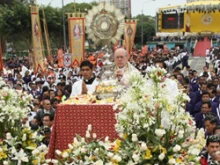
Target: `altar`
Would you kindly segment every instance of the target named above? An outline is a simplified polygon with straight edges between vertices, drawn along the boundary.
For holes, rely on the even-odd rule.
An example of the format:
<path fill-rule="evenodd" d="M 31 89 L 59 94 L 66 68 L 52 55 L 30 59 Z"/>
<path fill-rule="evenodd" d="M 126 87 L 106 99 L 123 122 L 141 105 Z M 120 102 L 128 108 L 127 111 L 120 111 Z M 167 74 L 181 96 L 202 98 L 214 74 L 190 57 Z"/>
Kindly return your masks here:
<path fill-rule="evenodd" d="M 104 139 L 107 135 L 111 139 L 117 138 L 117 133 L 114 126 L 116 122 L 115 116 L 115 112 L 112 104 L 74 104 L 76 105 L 70 104 L 62 104 L 59 105 L 54 119 L 54 123 L 52 128 L 52 132 L 51 136 L 49 149 L 48 158 L 55 158 L 55 150 L 59 150 L 63 151 L 63 150 L 68 148 L 68 144 L 73 142 L 73 139 L 77 133 L 81 136 L 85 137 L 87 128 L 90 123 L 92 126 L 92 132 L 97 134 L 97 139 Z"/>

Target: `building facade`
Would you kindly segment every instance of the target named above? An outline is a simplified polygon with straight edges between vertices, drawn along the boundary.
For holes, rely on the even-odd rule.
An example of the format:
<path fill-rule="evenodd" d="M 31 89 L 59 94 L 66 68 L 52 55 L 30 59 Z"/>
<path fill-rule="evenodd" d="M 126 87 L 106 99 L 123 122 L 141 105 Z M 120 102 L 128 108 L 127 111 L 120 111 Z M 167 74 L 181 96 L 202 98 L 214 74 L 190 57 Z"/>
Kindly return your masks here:
<path fill-rule="evenodd" d="M 131 0 L 109 0 L 114 4 L 115 4 L 116 7 L 120 9 L 123 14 L 128 18 L 131 17 Z"/>

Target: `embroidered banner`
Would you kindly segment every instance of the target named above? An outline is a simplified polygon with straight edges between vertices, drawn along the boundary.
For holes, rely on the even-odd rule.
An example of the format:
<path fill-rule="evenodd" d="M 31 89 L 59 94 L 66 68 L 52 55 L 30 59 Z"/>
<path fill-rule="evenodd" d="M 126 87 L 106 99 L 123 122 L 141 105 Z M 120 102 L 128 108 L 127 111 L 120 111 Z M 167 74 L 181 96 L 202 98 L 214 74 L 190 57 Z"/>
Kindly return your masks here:
<path fill-rule="evenodd" d="M 71 67 L 71 62 L 72 64 L 71 60 L 72 62 L 71 57 L 72 59 L 72 54 L 64 54 L 64 67 L 68 68 Z"/>
<path fill-rule="evenodd" d="M 39 7 L 37 6 L 31 6 L 31 12 L 32 30 L 32 37 L 33 47 L 34 65 L 34 71 L 36 74 L 39 70 L 40 71 L 44 72 L 45 70 L 44 58 L 43 49 L 42 35 L 41 30 L 39 18 Z"/>
<path fill-rule="evenodd" d="M 125 23 L 124 36 L 125 42 L 125 46 L 128 53 L 129 58 L 130 58 L 130 54 L 132 50 L 134 43 L 134 41 L 136 33 L 137 20 L 126 20 Z"/>
<path fill-rule="evenodd" d="M 78 67 L 84 58 L 85 41 L 84 18 L 84 14 L 78 14 L 75 18 L 76 14 L 68 14 L 69 36 L 70 48 L 70 52 L 72 55 L 72 62 L 71 66 L 73 67 L 77 65 Z"/>

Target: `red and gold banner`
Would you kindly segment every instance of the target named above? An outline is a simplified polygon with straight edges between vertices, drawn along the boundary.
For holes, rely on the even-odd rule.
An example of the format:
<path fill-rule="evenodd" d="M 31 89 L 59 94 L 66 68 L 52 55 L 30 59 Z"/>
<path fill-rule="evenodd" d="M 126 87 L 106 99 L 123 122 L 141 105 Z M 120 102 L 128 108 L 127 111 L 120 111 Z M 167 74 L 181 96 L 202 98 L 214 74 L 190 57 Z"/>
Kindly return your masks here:
<path fill-rule="evenodd" d="M 37 6 L 32 6 L 31 8 L 31 12 L 32 30 L 32 37 L 33 47 L 34 65 L 34 71 L 36 74 L 39 70 L 40 71 L 44 72 L 45 70 L 44 56 L 43 51 L 43 47 L 42 36 L 40 23 L 39 18 L 39 7 Z"/>
<path fill-rule="evenodd" d="M 124 36 L 125 42 L 125 46 L 129 56 L 130 58 L 130 54 L 132 50 L 134 44 L 135 34 L 136 36 L 136 31 L 137 21 L 135 20 L 126 20 L 125 23 Z"/>
<path fill-rule="evenodd" d="M 70 48 L 70 52 L 72 55 L 72 67 L 77 66 L 75 65 L 79 66 L 84 58 L 85 40 L 85 31 L 84 20 L 83 13 L 81 17 L 75 17 L 75 15 L 74 13 L 72 17 L 70 16 L 72 15 L 68 14 L 68 22 L 69 34 Z"/>

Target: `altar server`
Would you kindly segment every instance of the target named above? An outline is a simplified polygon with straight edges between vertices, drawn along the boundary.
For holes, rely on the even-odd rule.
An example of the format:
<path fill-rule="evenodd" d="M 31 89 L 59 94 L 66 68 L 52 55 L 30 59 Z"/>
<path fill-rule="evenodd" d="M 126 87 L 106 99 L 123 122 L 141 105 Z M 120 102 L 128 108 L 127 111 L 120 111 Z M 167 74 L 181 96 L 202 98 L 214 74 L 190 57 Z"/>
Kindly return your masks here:
<path fill-rule="evenodd" d="M 80 70 L 82 77 L 83 78 L 79 80 L 73 84 L 72 89 L 71 96 L 74 96 L 82 94 L 91 94 L 95 92 L 96 87 L 99 83 L 96 78 L 96 77 L 93 73 L 93 64 L 89 61 L 83 61 L 80 66 Z"/>

